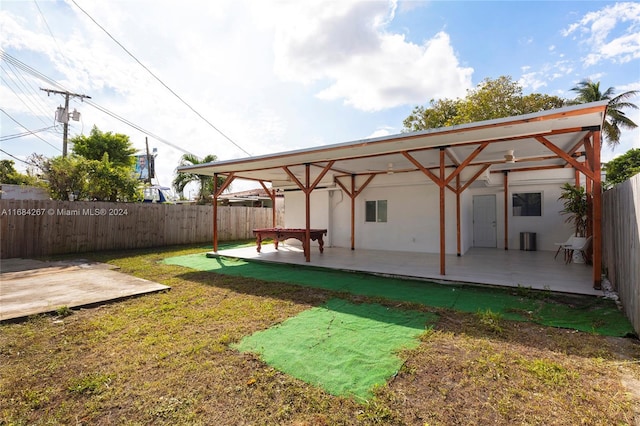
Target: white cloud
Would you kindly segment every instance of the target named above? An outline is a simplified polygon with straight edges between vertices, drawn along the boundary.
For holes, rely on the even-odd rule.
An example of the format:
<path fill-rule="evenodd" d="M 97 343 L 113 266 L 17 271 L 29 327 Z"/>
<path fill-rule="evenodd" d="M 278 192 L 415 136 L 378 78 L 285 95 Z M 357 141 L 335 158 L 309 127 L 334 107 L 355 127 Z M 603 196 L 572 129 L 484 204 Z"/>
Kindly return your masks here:
<path fill-rule="evenodd" d="M 346 104 L 363 111 L 375 111 L 402 105 L 422 102 L 431 98 L 464 96 L 466 90 L 472 87 L 471 80 L 473 69 L 461 67 L 447 34 L 442 31 L 420 45 L 406 41 L 404 35 L 386 32 L 386 24 L 393 19 L 396 6 L 395 1 L 381 2 L 346 2 L 298 3 L 290 7 L 276 26 L 275 47 L 275 72 L 281 79 L 322 86 L 316 96 L 325 100 L 342 100 Z"/>
<path fill-rule="evenodd" d="M 625 2 L 612 5 L 595 12 L 588 13 L 579 21 L 572 24 L 562 32 L 563 36 L 573 35 L 581 40 L 588 47 L 589 51 L 582 59 L 585 66 L 595 65 L 604 60 L 609 60 L 614 63 L 622 64 L 640 58 L 640 3 Z"/>
<path fill-rule="evenodd" d="M 624 85 L 616 86 L 615 88 L 617 94 L 629 91 L 640 91 L 640 80 Z M 635 99 L 637 100 L 640 96 L 639 94 Z"/>
<path fill-rule="evenodd" d="M 255 28 L 247 3 L 202 1 L 179 8 L 172 4 L 143 1 L 120 3 L 79 1 L 80 6 L 156 75 L 205 118 L 252 155 L 284 150 L 283 137 L 289 125 L 277 106 L 285 102 L 272 94 L 280 92 L 279 82 L 273 74 L 272 37 L 264 27 Z M 0 13 L 0 47 L 6 51 L 59 83 L 72 92 L 89 94 L 96 103 L 189 152 L 202 156 L 212 153 L 223 159 L 247 156 L 206 123 L 157 81 L 73 4 L 58 2 L 38 2 L 54 35 L 49 32 L 32 2 L 9 2 Z M 88 133 L 94 124 L 102 130 L 129 135 L 135 147 L 142 151 L 145 141 L 144 134 L 89 106 L 72 101 L 72 106 L 82 112 L 83 123 L 73 123 L 69 135 Z M 163 185 L 169 184 L 182 152 L 150 137 L 148 145 L 159 149 L 156 167 Z M 0 89 L 4 110 L 33 117 L 16 96 L 6 90 L 4 83 Z M 46 120 L 52 121 L 53 111 L 62 100 L 63 96 L 40 94 L 41 109 L 51 111 Z M 44 81 L 30 81 L 31 88 L 39 93 L 38 87 L 49 87 Z M 43 142 L 36 142 L 23 149 L 42 152 Z M 54 135 L 48 138 L 55 146 L 61 146 L 60 137 Z M 42 123 L 31 125 L 25 122 L 30 128 L 45 127 Z M 19 149 L 13 146 L 11 152 L 16 153 Z M 59 155 L 56 150 L 47 155 Z"/>
<path fill-rule="evenodd" d="M 540 87 L 545 87 L 547 84 L 546 80 L 537 72 L 529 72 L 531 73 L 526 73 L 522 75 L 518 81 L 519 85 L 524 88 L 529 89 L 533 91 L 537 91 Z"/>
<path fill-rule="evenodd" d="M 570 62 L 565 60 L 561 60 L 554 63 L 543 64 L 535 71 L 530 71 L 534 68 L 530 66 L 522 67 L 523 74 L 518 81 L 521 86 L 525 89 L 536 91 L 542 87 L 546 87 L 555 80 L 563 78 L 574 72 Z M 558 95 L 562 95 L 561 91 Z"/>
<path fill-rule="evenodd" d="M 365 139 L 383 137 L 396 133 L 396 129 L 390 126 L 381 126 L 373 132 L 367 136 L 366 135 Z"/>

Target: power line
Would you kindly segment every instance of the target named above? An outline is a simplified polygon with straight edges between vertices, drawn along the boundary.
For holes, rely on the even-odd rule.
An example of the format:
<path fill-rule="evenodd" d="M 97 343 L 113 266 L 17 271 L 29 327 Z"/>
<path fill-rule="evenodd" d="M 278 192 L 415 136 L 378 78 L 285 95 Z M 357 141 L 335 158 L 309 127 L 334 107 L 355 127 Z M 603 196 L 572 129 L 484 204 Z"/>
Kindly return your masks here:
<path fill-rule="evenodd" d="M 65 88 L 55 81 L 43 74 L 37 70 L 22 62 L 8 53 L 3 50 L 0 50 L 0 57 L 5 61 L 41 80 L 42 80 L 57 88 L 61 90 L 65 90 Z"/>
<path fill-rule="evenodd" d="M 1 149 L 0 148 L 0 152 L 1 152 L 15 159 L 16 160 L 28 165 L 35 166 L 35 164 L 33 163 L 28 162 L 17 157 Z"/>
<path fill-rule="evenodd" d="M 152 133 L 142 128 L 129 120 L 114 113 L 99 105 L 92 101 L 87 100 L 83 102 L 124 123 L 137 130 L 163 143 L 172 147 L 177 150 L 184 153 L 193 155 L 199 157 L 179 146 L 168 141 L 163 138 Z"/>
<path fill-rule="evenodd" d="M 8 117 L 17 124 L 23 128 L 28 131 L 30 131 L 28 128 L 20 123 L 9 114 L 7 112 L 0 108 L 0 112 L 4 113 Z M 36 136 L 36 137 L 52 147 L 59 151 L 61 151 L 60 149 L 45 140 L 39 136 L 35 134 L 33 135 Z"/>
<path fill-rule="evenodd" d="M 180 96 L 169 87 L 139 60 L 117 40 L 89 14 L 77 4 L 76 0 L 71 0 L 75 5 L 119 46 L 132 58 L 163 86 L 177 98 L 186 106 L 199 117 L 226 139 L 243 152 L 249 156 L 252 155 L 244 149 L 197 111 Z"/>
<path fill-rule="evenodd" d="M 20 133 L 9 135 L 0 136 L 0 141 L 5 141 L 15 139 L 22 137 L 49 130 L 53 128 L 55 128 L 55 126 L 51 126 L 49 127 L 43 128 L 35 130 L 28 131 Z"/>
<path fill-rule="evenodd" d="M 9 70 L 14 75 L 15 79 L 7 80 L 1 78 L 5 85 L 20 101 L 23 105 L 37 117 L 39 121 L 46 125 L 47 123 L 42 119 L 41 115 L 49 116 L 51 112 L 47 112 L 42 105 L 42 103 L 38 103 L 37 98 L 32 97 L 29 93 L 29 89 L 33 90 L 31 85 L 15 70 L 15 66 L 7 62 L 7 69 L 0 65 L 0 69 L 4 70 L 8 78 L 9 76 Z M 12 86 L 14 86 L 18 89 L 22 88 L 22 93 L 26 96 L 22 97 L 20 95 Z M 27 104 L 26 100 L 28 100 L 30 104 L 40 111 L 37 113 Z"/>
<path fill-rule="evenodd" d="M 163 138 L 122 117 L 91 101 L 85 101 L 84 103 L 89 105 L 144 134 L 153 138 L 184 153 L 198 156 Z M 14 57 L 0 49 L 0 56 L 4 60 L 12 64 L 18 68 L 49 84 L 62 90 L 66 90 L 65 88 L 55 81 Z"/>

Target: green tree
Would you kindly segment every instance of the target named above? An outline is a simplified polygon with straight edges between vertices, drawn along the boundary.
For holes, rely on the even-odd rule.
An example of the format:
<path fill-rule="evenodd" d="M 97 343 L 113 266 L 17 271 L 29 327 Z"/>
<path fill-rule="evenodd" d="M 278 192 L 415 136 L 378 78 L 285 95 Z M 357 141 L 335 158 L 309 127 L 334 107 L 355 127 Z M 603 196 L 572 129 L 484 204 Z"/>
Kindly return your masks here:
<path fill-rule="evenodd" d="M 199 188 L 197 197 L 198 201 L 198 204 L 206 204 L 213 193 L 213 176 L 204 175 L 192 173 L 186 173 L 182 172 L 177 174 L 173 182 L 173 186 L 183 199 L 184 196 L 183 191 L 188 184 L 193 182 L 197 183 Z M 201 159 L 194 155 L 190 154 L 184 154 L 181 158 L 179 166 L 184 166 L 202 164 L 217 161 L 217 156 L 210 154 Z M 218 183 L 218 187 L 224 183 L 224 178 L 219 178 Z"/>
<path fill-rule="evenodd" d="M 458 123 L 467 123 L 511 116 L 522 114 L 519 110 L 520 99 L 522 96 L 522 90 L 517 82 L 512 81 L 511 77 L 502 76 L 495 80 L 487 79 L 480 83 L 475 90 L 468 91 L 466 98 L 461 102 L 458 114 Z"/>
<path fill-rule="evenodd" d="M 447 127 L 455 124 L 456 117 L 458 116 L 458 110 L 461 100 L 453 100 L 447 99 L 433 100 L 430 101 L 430 109 L 423 106 L 416 106 L 408 117 L 403 121 L 404 131 L 413 132 L 433 128 Z"/>
<path fill-rule="evenodd" d="M 131 167 L 117 166 L 110 162 L 106 153 L 101 160 L 90 160 L 77 155 L 70 155 L 66 157 L 59 156 L 50 159 L 40 156 L 32 156 L 38 166 L 43 172 L 52 199 L 63 200 L 89 200 L 118 202 L 116 201 L 128 202 L 141 200 L 140 184 L 134 175 Z"/>
<path fill-rule="evenodd" d="M 603 126 L 603 133 L 607 144 L 612 148 L 618 145 L 622 129 L 635 129 L 637 126 L 622 110 L 626 108 L 637 109 L 638 106 L 628 101 L 628 99 L 634 97 L 640 92 L 635 90 L 625 92 L 615 96 L 615 88 L 609 87 L 604 93 L 600 89 L 600 82 L 594 82 L 589 79 L 585 79 L 580 82 L 570 90 L 577 93 L 576 98 L 569 103 L 574 104 L 580 104 L 605 100 L 608 100 L 608 104 L 606 116 Z"/>
<path fill-rule="evenodd" d="M 140 183 L 134 172 L 135 160 L 133 156 L 135 150 L 132 146 L 128 136 L 109 132 L 102 132 L 94 126 L 89 136 L 78 136 L 70 140 L 74 143 L 72 154 L 67 157 L 55 157 L 50 159 L 36 156 L 36 162 L 46 178 L 52 198 L 63 200 L 75 199 L 80 200 L 113 201 L 136 201 L 141 199 L 141 192 Z"/>
<path fill-rule="evenodd" d="M 624 154 L 602 165 L 606 173 L 605 187 L 610 187 L 614 185 L 625 181 L 637 174 L 640 173 L 640 148 L 635 149 L 631 149 Z"/>
<path fill-rule="evenodd" d="M 38 185 L 38 181 L 37 177 L 29 174 L 25 174 L 18 172 L 15 168 L 15 162 L 12 160 L 5 159 L 0 161 L 0 183 L 8 184 L 25 185 Z"/>
<path fill-rule="evenodd" d="M 89 160 L 79 156 L 55 157 L 50 159 L 40 155 L 33 155 L 31 159 L 43 173 L 51 198 L 57 200 L 71 200 L 86 199 L 88 196 L 89 181 L 87 176 Z"/>
<path fill-rule="evenodd" d="M 403 121 L 404 127 L 403 131 L 416 131 L 506 117 L 537 112 L 560 107 L 565 105 L 565 100 L 559 97 L 540 94 L 523 95 L 521 86 L 509 76 L 502 76 L 496 79 L 486 79 L 473 90 L 468 91 L 466 98 L 457 100 L 444 99 L 430 102 L 430 108 L 419 106 L 415 107 L 411 114 Z"/>
<path fill-rule="evenodd" d="M 133 147 L 128 136 L 123 134 L 114 134 L 110 132 L 102 132 L 95 126 L 91 129 L 90 136 L 80 135 L 70 139 L 73 144 L 72 152 L 87 159 L 92 160 L 102 161 L 104 154 L 108 154 L 109 160 L 114 166 L 133 166 L 135 162 L 133 155 L 137 151 Z"/>
<path fill-rule="evenodd" d="M 88 160 L 88 198 L 96 200 L 116 202 L 119 201 L 137 201 L 141 199 L 140 184 L 137 178 L 133 175 L 130 167 L 126 167 L 115 165 L 111 162 L 107 153 L 105 153 L 101 161 L 93 160 Z"/>

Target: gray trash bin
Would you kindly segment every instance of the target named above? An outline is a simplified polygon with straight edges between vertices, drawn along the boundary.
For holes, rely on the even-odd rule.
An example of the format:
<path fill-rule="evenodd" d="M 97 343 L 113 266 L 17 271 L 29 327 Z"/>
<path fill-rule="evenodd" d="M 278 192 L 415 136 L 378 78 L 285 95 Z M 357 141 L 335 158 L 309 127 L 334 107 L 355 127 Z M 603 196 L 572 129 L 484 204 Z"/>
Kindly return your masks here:
<path fill-rule="evenodd" d="M 529 251 L 536 251 L 536 233 L 530 232 L 520 232 L 520 250 Z"/>

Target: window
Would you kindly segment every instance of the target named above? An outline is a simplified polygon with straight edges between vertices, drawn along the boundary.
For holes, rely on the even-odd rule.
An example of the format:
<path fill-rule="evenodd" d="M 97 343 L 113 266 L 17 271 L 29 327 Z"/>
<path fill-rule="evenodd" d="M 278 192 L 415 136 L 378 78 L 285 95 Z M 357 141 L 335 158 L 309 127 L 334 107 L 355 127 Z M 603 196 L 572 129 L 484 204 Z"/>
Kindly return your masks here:
<path fill-rule="evenodd" d="M 535 193 L 516 193 L 512 194 L 512 198 L 513 216 L 542 216 L 542 212 L 541 205 L 542 201 L 541 192 Z"/>
<path fill-rule="evenodd" d="M 387 200 L 379 200 L 375 201 L 365 201 L 365 222 L 387 222 Z"/>

